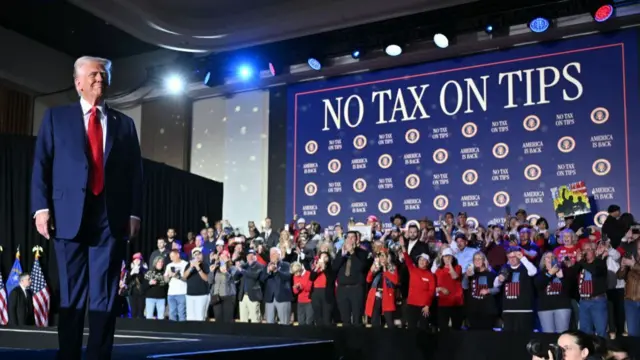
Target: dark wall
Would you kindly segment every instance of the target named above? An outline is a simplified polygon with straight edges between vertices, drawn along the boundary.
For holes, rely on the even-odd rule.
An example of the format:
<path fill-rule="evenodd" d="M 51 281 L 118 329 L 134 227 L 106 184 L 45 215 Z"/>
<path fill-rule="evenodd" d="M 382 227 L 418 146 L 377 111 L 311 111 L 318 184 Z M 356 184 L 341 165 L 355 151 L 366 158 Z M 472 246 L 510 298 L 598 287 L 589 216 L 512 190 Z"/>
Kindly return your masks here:
<path fill-rule="evenodd" d="M 282 86 L 270 89 L 269 112 L 269 151 L 268 174 L 268 216 L 271 217 L 274 227 L 281 228 L 283 224 L 288 223 L 291 219 L 285 219 L 286 183 L 287 147 L 286 127 L 287 121 L 287 86 Z"/>
<path fill-rule="evenodd" d="M 143 157 L 172 166 L 179 169 L 189 171 L 190 167 L 191 138 L 192 124 L 192 100 L 184 96 L 167 97 L 143 103 L 141 109 L 141 123 L 140 128 L 141 149 Z"/>
<path fill-rule="evenodd" d="M 222 218 L 223 184 L 206 179 L 172 167 L 145 159 L 143 166 L 144 171 L 142 221 L 140 237 L 130 240 L 127 252 L 128 261 L 134 252 L 141 251 L 147 259 L 156 245 L 157 235 L 165 235 L 168 227 L 175 228 L 180 239 L 184 239 L 188 231 L 199 231 L 203 225 L 200 219 L 204 215 L 214 219 Z M 0 255 L 0 272 L 6 280 L 15 257 L 16 249 L 20 247 L 22 271 L 30 271 L 35 260 L 31 249 L 38 244 L 44 249 L 41 260 L 42 266 L 49 285 L 56 293 L 58 286 L 57 266 L 51 241 L 47 241 L 36 232 L 29 206 L 30 202 L 30 180 L 35 138 L 24 136 L 14 136 L 0 135 L 0 245 L 5 249 Z"/>

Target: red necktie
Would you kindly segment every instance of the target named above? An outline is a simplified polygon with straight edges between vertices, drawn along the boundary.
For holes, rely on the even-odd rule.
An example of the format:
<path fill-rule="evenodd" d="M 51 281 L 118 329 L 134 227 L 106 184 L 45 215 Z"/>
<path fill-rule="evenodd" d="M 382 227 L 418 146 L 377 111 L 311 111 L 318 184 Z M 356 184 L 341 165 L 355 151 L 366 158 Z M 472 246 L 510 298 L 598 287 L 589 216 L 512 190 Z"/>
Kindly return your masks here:
<path fill-rule="evenodd" d="M 99 116 L 99 110 L 95 107 L 91 107 L 87 132 L 89 145 L 90 155 L 89 189 L 96 196 L 102 192 L 104 185 L 104 164 L 103 135 L 103 131 Z"/>

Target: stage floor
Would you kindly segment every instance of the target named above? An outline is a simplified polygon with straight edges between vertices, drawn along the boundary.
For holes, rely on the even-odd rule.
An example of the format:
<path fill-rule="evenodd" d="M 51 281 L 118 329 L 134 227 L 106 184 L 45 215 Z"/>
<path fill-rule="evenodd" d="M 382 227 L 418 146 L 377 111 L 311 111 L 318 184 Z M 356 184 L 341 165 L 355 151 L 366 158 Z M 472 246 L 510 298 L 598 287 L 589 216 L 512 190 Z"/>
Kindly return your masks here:
<path fill-rule="evenodd" d="M 156 332 L 129 330 L 117 330 L 114 341 L 113 359 L 185 359 L 214 357 L 219 359 L 228 353 L 234 353 L 237 359 L 241 353 L 247 351 L 255 355 L 255 351 L 273 350 L 300 347 L 324 345 L 331 345 L 331 341 L 323 340 L 309 340 L 265 337 L 194 333 L 180 333 L 164 332 L 160 329 Z M 25 360 L 30 359 L 54 359 L 55 351 L 58 347 L 56 327 L 44 329 L 14 329 L 0 328 L 0 358 Z M 88 338 L 88 329 L 85 328 L 84 337 L 85 345 Z M 191 323 L 193 330 L 197 331 L 197 323 Z"/>

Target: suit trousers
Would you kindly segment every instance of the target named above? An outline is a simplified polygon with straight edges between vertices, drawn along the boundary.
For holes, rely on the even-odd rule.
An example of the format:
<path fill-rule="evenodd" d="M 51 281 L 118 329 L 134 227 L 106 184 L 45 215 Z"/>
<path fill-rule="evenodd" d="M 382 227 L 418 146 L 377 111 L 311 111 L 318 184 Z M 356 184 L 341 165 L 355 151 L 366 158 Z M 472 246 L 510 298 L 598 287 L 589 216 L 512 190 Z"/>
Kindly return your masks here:
<path fill-rule="evenodd" d="M 342 285 L 337 287 L 337 294 L 336 296 L 337 304 L 341 317 L 343 326 L 356 325 L 362 325 L 362 321 L 364 310 L 364 290 L 362 285 Z"/>
<path fill-rule="evenodd" d="M 115 318 L 114 305 L 117 293 L 121 266 L 127 241 L 112 236 L 108 219 L 104 195 L 93 196 L 87 193 L 81 228 L 75 239 L 54 238 L 54 247 L 57 259 L 60 283 L 60 304 L 58 334 L 59 347 L 58 358 L 66 360 L 81 360 L 84 320 L 88 303 L 89 335 L 86 352 L 86 359 L 106 360 L 111 358 L 115 328 Z"/>
<path fill-rule="evenodd" d="M 289 325 L 291 316 L 291 302 L 278 302 L 274 300 L 271 302 L 265 302 L 265 310 L 266 322 L 270 324 L 275 324 L 276 312 L 280 325 Z"/>
<path fill-rule="evenodd" d="M 313 325 L 314 321 L 314 314 L 312 304 L 311 302 L 306 303 L 302 303 L 298 302 L 297 305 L 297 319 L 299 325 Z"/>
<path fill-rule="evenodd" d="M 244 322 L 259 323 L 261 322 L 261 315 L 260 302 L 256 301 L 251 301 L 248 295 L 245 293 L 239 304 L 239 312 L 240 322 Z"/>

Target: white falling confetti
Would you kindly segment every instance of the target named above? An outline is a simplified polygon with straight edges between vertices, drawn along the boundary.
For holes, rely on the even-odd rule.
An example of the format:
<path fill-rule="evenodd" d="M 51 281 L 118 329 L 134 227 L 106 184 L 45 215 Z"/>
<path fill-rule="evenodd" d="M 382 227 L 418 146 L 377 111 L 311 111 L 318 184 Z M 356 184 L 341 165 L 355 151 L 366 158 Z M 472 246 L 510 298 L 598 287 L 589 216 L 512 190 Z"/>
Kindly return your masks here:
<path fill-rule="evenodd" d="M 247 127 L 245 126 L 243 126 L 242 128 L 241 126 L 240 133 L 243 135 L 245 135 L 247 131 Z"/>

